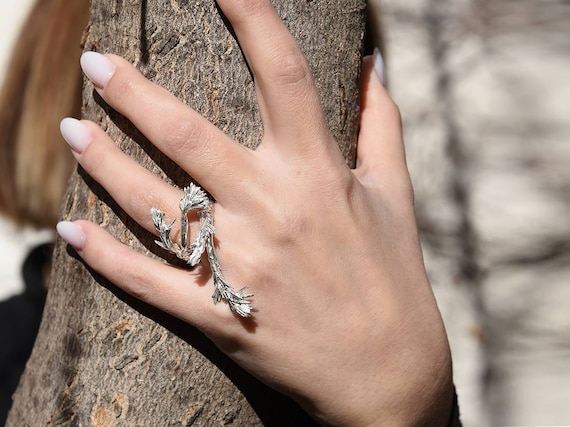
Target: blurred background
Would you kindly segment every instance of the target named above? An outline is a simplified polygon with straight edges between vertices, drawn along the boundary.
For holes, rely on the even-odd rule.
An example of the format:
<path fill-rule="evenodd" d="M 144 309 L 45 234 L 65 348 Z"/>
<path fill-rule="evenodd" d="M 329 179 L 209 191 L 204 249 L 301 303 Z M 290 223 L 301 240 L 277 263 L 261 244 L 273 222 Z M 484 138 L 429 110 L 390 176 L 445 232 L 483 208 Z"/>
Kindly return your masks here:
<path fill-rule="evenodd" d="M 559 0 L 370 0 L 372 7 L 380 9 L 385 38 L 388 86 L 402 112 L 409 165 L 414 183 L 420 228 L 427 267 L 449 333 L 454 359 L 454 372 L 464 427 L 515 425 L 570 425 L 570 2 Z"/>
<path fill-rule="evenodd" d="M 31 226 L 22 227 L 3 212 L 0 216 L 0 339 L 2 343 L 0 350 L 0 425 L 4 425 L 11 402 L 11 397 L 32 347 L 42 308 L 42 296 L 39 304 L 32 304 L 29 298 L 24 297 L 26 288 L 23 273 L 23 263 L 30 252 L 38 245 L 52 239 L 52 232 L 47 230 L 39 230 Z M 31 8 L 32 0 L 0 0 L 0 82 L 4 82 L 10 56 L 21 28 Z M 4 146 L 0 146 L 0 156 L 8 157 Z M 0 144 L 4 144 L 5 140 L 0 138 Z M 6 165 L 0 158 L 0 164 Z M 6 131 L 0 128 L 0 133 Z M 8 179 L 1 173 L 3 179 Z"/>
<path fill-rule="evenodd" d="M 51 236 L 49 231 L 38 232 L 34 227 L 15 227 L 13 221 L 9 220 L 4 215 L 0 215 L 0 300 L 4 300 L 22 291 L 24 285 L 21 270 L 22 264 L 29 250 L 39 243 L 50 240 Z M 0 0 L 0 83 L 4 81 L 11 53 L 21 28 L 30 11 L 34 0 Z"/>
<path fill-rule="evenodd" d="M 32 348 L 41 318 L 50 273 L 52 245 L 59 207 L 66 182 L 74 165 L 74 161 L 59 132 L 59 121 L 66 116 L 78 116 L 81 101 L 80 92 L 82 79 L 79 64 L 81 34 L 87 22 L 89 0 L 0 0 L 0 78 L 2 83 L 0 94 L 0 344 L 0 425 L 4 425 L 5 418 L 11 405 L 11 398 Z"/>
<path fill-rule="evenodd" d="M 570 83 L 570 2 L 563 0 L 369 0 L 371 17 L 376 28 L 383 28 L 374 42 L 383 46 L 387 69 L 387 84 L 402 112 L 409 164 L 415 187 L 419 223 L 427 268 L 449 333 L 454 359 L 454 372 L 464 427 L 523 425 L 570 425 Z M 0 315 L 11 329 L 6 303 L 26 293 L 22 265 L 34 247 L 53 238 L 52 228 L 39 223 L 18 224 L 4 214 L 0 219 Z M 30 0 L 0 0 L 0 79 L 4 79 L 11 50 L 34 1 Z"/>

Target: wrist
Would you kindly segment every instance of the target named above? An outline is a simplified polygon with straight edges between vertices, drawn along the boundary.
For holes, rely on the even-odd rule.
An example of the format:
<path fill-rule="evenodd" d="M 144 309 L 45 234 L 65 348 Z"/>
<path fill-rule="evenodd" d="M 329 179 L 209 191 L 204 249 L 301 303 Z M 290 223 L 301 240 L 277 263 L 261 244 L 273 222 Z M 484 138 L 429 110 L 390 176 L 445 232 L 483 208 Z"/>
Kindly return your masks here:
<path fill-rule="evenodd" d="M 351 387 L 341 386 L 340 389 L 350 393 L 339 392 L 339 396 L 344 394 L 343 401 L 337 400 L 338 408 L 346 402 L 344 415 L 329 425 L 343 425 L 352 427 L 391 426 L 433 426 L 450 427 L 449 421 L 453 415 L 455 392 L 453 384 L 451 357 L 446 338 L 442 340 L 441 345 L 436 345 L 431 354 L 425 348 L 420 351 L 413 349 L 409 350 L 414 356 L 406 355 L 406 350 L 402 350 L 392 364 L 385 360 L 377 375 L 369 375 L 361 381 L 360 387 Z"/>
<path fill-rule="evenodd" d="M 460 424 L 453 424 L 455 401 L 455 393 L 452 381 L 451 368 L 442 368 L 439 374 L 422 383 L 411 384 L 408 376 L 397 376 L 394 381 L 371 380 L 364 385 L 354 385 L 354 381 L 347 388 L 346 383 L 337 387 L 336 398 L 320 404 L 305 406 L 322 425 L 327 426 L 363 427 L 384 426 L 404 427 L 417 426 L 460 427 Z"/>

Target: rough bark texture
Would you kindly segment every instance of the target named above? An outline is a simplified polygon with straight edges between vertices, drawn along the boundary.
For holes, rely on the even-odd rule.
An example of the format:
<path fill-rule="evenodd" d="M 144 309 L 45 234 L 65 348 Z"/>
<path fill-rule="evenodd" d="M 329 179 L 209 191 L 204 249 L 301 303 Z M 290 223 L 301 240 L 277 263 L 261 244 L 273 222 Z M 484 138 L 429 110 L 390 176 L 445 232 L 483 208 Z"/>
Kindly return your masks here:
<path fill-rule="evenodd" d="M 295 403 L 266 387 L 237 367 L 196 330 L 124 294 L 88 269 L 60 239 L 55 252 L 55 269 L 42 324 L 35 348 L 15 397 L 15 402 L 8 421 L 8 426 L 69 425 L 111 426 L 116 425 L 303 425 L 314 423 Z M 133 62 L 147 77 L 164 86 L 239 141 L 254 148 L 263 133 L 256 107 L 252 78 L 239 47 L 212 0 L 158 2 L 98 0 L 92 3 L 90 23 L 83 41 L 87 50 L 116 53 Z M 364 23 L 365 0 L 279 1 L 274 4 L 306 54 L 313 70 L 330 126 L 348 162 L 354 162 L 358 109 L 358 81 Z M 152 249 L 152 237 L 132 222 L 84 172 L 80 171 L 71 178 L 62 210 L 63 219 L 85 218 L 100 224 L 124 243 L 144 253 Z M 126 152 L 146 167 L 178 185 L 185 185 L 189 178 L 155 150 L 133 126 L 95 96 L 91 84 L 86 84 L 84 92 L 84 115 L 102 126 Z"/>

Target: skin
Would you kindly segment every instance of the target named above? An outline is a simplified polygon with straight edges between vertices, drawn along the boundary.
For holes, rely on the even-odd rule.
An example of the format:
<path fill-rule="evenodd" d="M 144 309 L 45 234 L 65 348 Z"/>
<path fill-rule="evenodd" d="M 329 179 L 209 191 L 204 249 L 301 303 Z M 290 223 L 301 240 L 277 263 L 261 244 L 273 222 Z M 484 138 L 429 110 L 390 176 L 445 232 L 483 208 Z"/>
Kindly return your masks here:
<path fill-rule="evenodd" d="M 253 295 L 254 317 L 244 320 L 232 314 L 226 304 L 212 305 L 212 285 L 200 286 L 210 278 L 208 267 L 186 271 L 139 254 L 119 243 L 99 226 L 86 221 L 75 221 L 63 234 L 87 264 L 126 291 L 202 330 L 210 339 L 239 364 L 271 386 L 293 397 L 322 424 L 344 426 L 446 426 L 451 409 L 452 395 L 451 357 L 445 331 L 425 272 L 415 219 L 412 188 L 406 165 L 399 113 L 374 70 L 370 56 L 363 61 L 362 108 L 356 170 L 348 169 L 326 124 L 310 72 L 298 47 L 267 0 L 218 0 L 219 6 L 231 22 L 253 73 L 265 131 L 261 145 L 255 152 L 241 146 L 166 91 L 146 80 L 134 67 L 119 57 L 107 55 L 111 71 L 105 79 L 91 79 L 106 102 L 133 122 L 164 154 L 173 159 L 215 197 L 216 250 L 227 280 L 237 288 L 247 285 Z M 124 210 L 150 232 L 155 233 L 148 211 L 153 205 L 165 209 L 168 218 L 176 217 L 181 191 L 164 183 L 121 152 L 105 133 L 92 122 L 81 121 L 87 140 L 73 151 L 81 166 L 109 192 Z"/>

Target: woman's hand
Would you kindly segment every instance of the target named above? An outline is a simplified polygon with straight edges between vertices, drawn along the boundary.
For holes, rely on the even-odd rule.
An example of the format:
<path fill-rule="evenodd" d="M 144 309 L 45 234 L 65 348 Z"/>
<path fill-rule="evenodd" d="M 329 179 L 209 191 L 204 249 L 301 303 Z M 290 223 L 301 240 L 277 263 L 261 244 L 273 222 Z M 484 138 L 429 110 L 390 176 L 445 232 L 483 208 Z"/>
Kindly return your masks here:
<path fill-rule="evenodd" d="M 240 365 L 271 386 L 295 398 L 321 422 L 336 425 L 446 425 L 452 398 L 450 354 L 445 333 L 424 269 L 415 221 L 412 189 L 406 166 L 398 111 L 384 89 L 370 57 L 365 60 L 363 71 L 361 127 L 356 170 L 348 169 L 326 125 L 309 68 L 297 46 L 267 0 L 217 0 L 231 22 L 253 73 L 265 132 L 262 143 L 255 152 L 243 147 L 167 92 L 146 80 L 136 69 L 119 57 L 87 53 L 82 58 L 82 67 L 106 102 L 133 122 L 163 153 L 175 161 L 215 198 L 214 215 L 218 258 L 228 281 L 238 288 L 245 286 L 254 294 L 252 318 L 240 319 L 223 304 L 212 304 L 212 286 L 199 286 L 209 269 L 184 270 L 149 258 L 122 245 L 100 227 L 87 221 L 61 222 L 57 229 L 90 266 L 127 292 L 199 328 Z M 123 154 L 102 130 L 91 122 L 64 119 L 61 130 L 82 167 L 101 184 L 130 216 L 152 233 L 156 233 L 149 212 L 151 207 L 161 207 L 170 219 L 177 216 L 182 191 L 170 186 Z"/>

